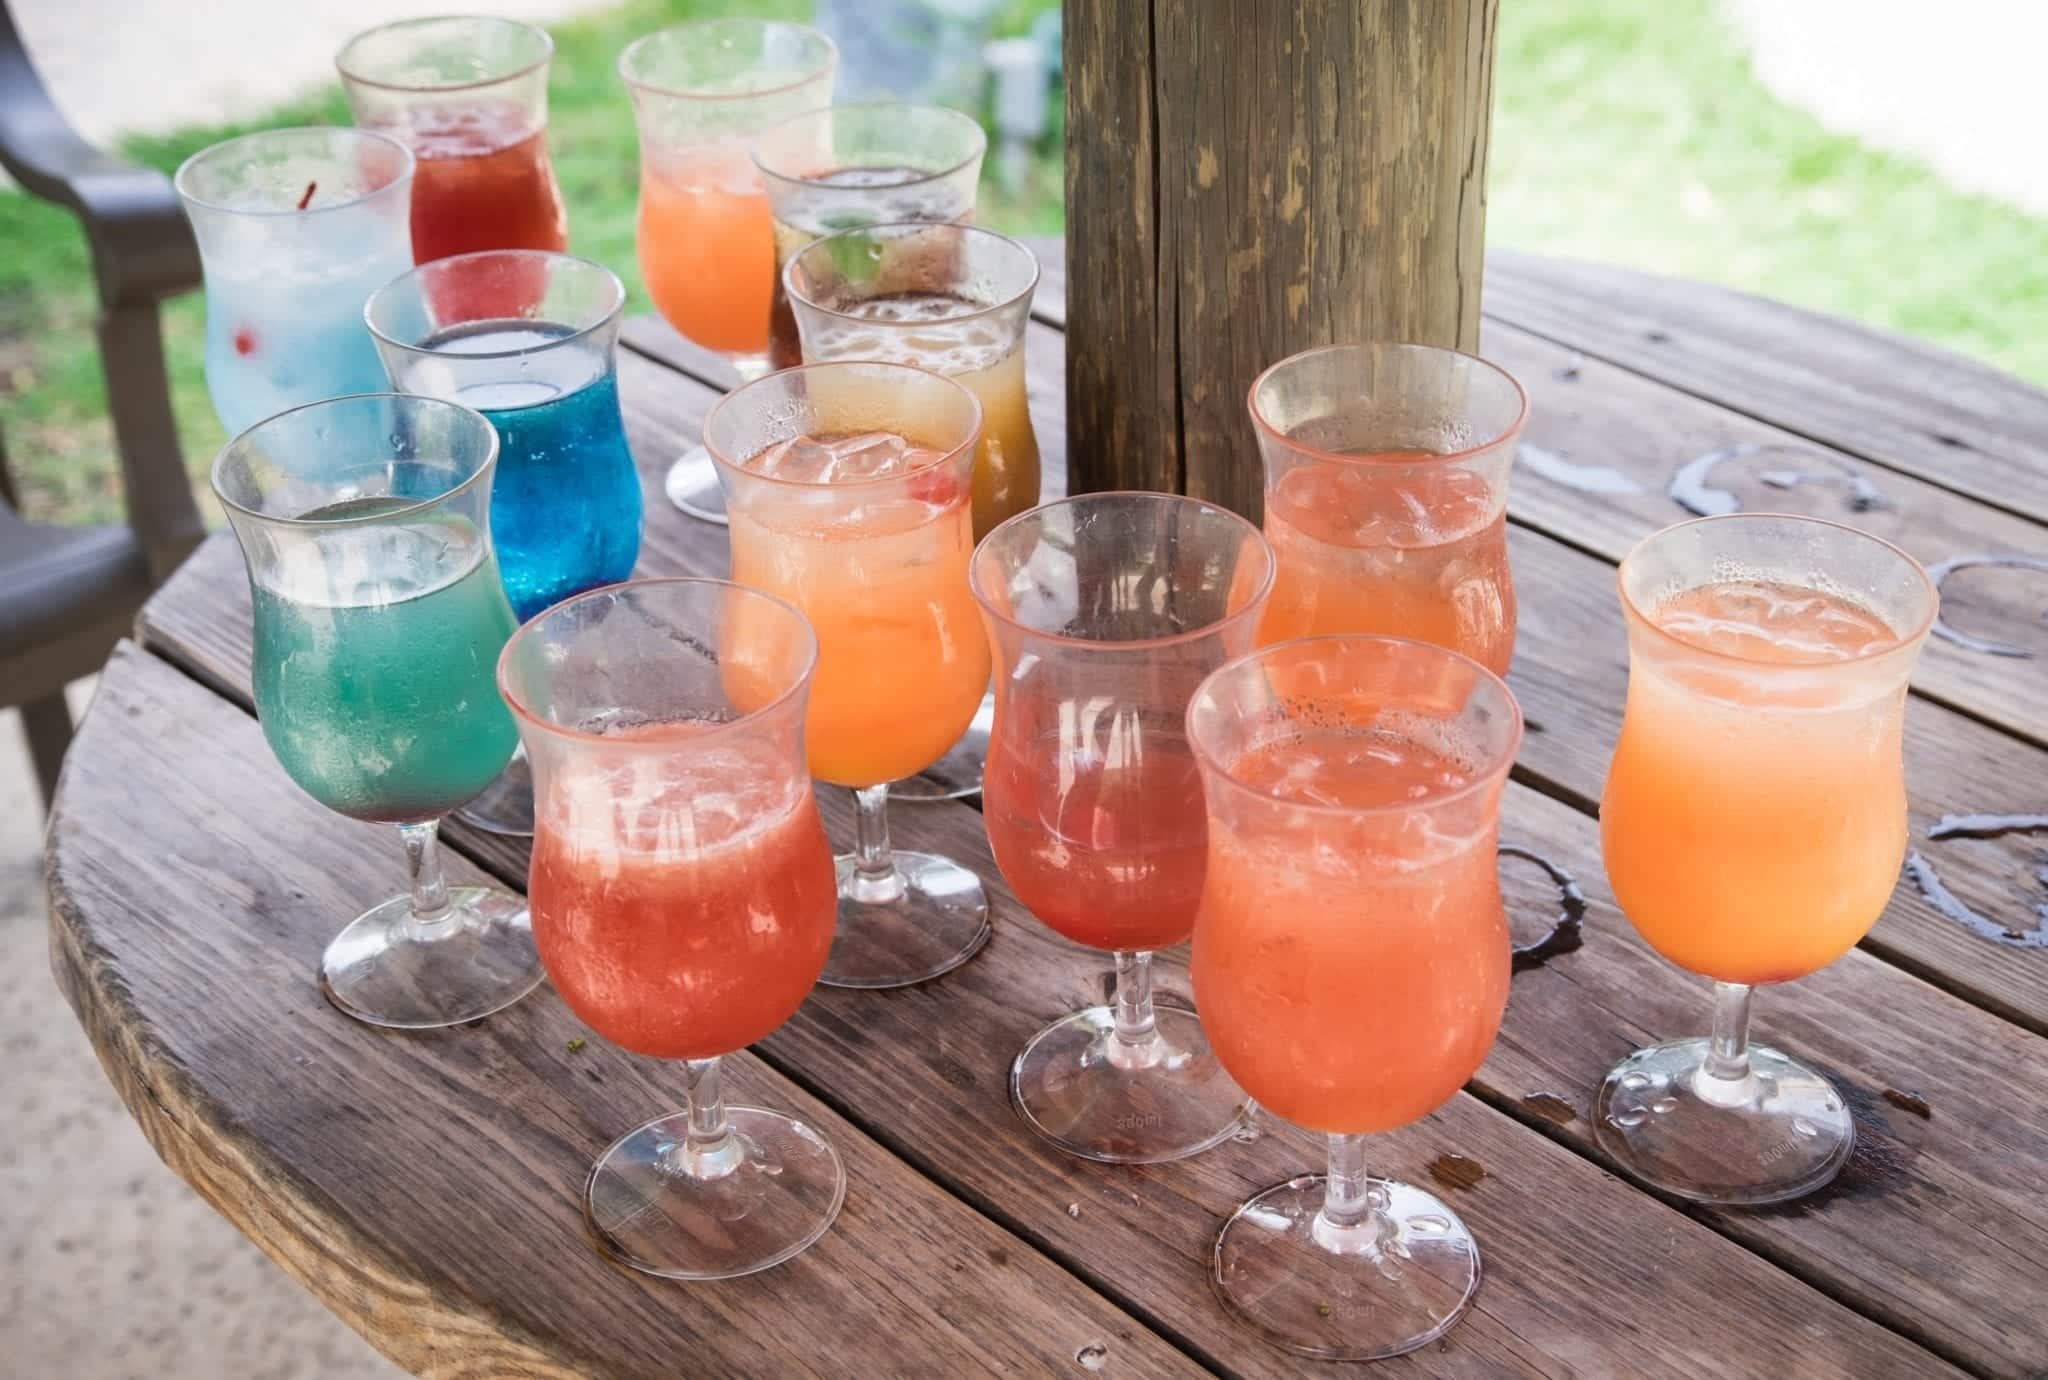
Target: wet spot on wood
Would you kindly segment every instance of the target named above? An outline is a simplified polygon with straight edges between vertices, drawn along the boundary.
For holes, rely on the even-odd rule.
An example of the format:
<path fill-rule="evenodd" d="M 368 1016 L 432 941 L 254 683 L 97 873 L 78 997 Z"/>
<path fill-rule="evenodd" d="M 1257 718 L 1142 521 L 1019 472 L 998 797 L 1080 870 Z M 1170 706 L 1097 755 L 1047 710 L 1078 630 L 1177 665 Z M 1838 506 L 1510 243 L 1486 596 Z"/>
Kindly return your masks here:
<path fill-rule="evenodd" d="M 1974 568 L 2019 569 L 2048 572 L 2048 559 L 2023 555 L 1966 554 L 1947 559 L 1927 568 L 1938 593 L 1947 578 L 1960 571 Z M 2035 654 L 2025 647 L 1978 636 L 1952 626 L 1938 609 L 1933 629 L 1934 635 L 1967 650 L 1987 655 L 2019 659 L 2031 659 Z"/>
<path fill-rule="evenodd" d="M 1921 1094 L 1887 1087 L 1883 1092 L 1883 1096 L 1887 1102 L 1924 1120 L 1931 1119 L 1931 1109 L 1927 1101 Z"/>
<path fill-rule="evenodd" d="M 1436 1157 L 1429 1166 L 1432 1179 L 1448 1189 L 1470 1190 L 1488 1175 L 1479 1161 L 1454 1153 L 1444 1153 Z"/>
<path fill-rule="evenodd" d="M 1498 854 L 1533 863 L 1544 872 L 1557 890 L 1559 909 L 1548 930 L 1538 940 L 1512 947 L 1512 968 L 1516 973 L 1543 967 L 1550 959 L 1574 952 L 1583 946 L 1583 921 L 1587 906 L 1585 895 L 1570 872 L 1548 858 L 1520 844 L 1502 843 L 1497 845 Z"/>
<path fill-rule="evenodd" d="M 1555 1093 L 1540 1091 L 1525 1094 L 1519 1099 L 1523 1108 L 1535 1116 L 1554 1125 L 1565 1125 L 1577 1119 L 1577 1113 L 1570 1102 Z"/>

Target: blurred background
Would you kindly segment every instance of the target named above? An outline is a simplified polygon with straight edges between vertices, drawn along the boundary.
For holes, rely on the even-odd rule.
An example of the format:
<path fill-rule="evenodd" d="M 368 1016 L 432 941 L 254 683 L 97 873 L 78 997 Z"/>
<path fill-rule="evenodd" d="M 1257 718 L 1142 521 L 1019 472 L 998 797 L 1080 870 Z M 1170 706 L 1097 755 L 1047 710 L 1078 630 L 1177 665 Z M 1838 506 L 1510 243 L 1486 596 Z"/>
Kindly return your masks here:
<path fill-rule="evenodd" d="M 2032 68 L 2048 44 L 2048 6 L 1999 0 L 1675 0 L 1502 0 L 1497 63 L 1487 242 L 1717 282 L 1914 335 L 2048 385 L 2048 160 L 2040 151 L 2048 91 Z M 629 38 L 679 20 L 733 12 L 813 19 L 842 45 L 842 99 L 891 94 L 975 110 L 992 133 L 982 219 L 1014 235 L 1057 235 L 1062 228 L 1058 0 L 259 0 L 13 0 L 28 46 L 60 104 L 88 137 L 169 171 L 191 152 L 253 127 L 349 122 L 330 59 L 351 33 L 408 14 L 481 10 L 547 23 L 556 37 L 549 140 L 570 212 L 571 248 L 622 273 L 643 310 L 632 241 L 637 165 L 632 119 L 613 64 Z M 108 1090 L 45 974 L 34 792 L 10 714 L 0 716 L 0 1044 L 17 1113 L 0 1140 L 0 1375 L 385 1377 L 394 1373 L 160 1167 Z M 50 521 L 120 521 L 120 499 L 92 331 L 95 304 L 81 235 L 66 215 L 0 187 L 0 429 L 27 515 Z M 167 324 L 181 439 L 197 485 L 221 440 L 201 377 L 202 305 L 196 293 L 171 305 Z M 91 1158 L 94 1175 L 64 1172 Z"/>

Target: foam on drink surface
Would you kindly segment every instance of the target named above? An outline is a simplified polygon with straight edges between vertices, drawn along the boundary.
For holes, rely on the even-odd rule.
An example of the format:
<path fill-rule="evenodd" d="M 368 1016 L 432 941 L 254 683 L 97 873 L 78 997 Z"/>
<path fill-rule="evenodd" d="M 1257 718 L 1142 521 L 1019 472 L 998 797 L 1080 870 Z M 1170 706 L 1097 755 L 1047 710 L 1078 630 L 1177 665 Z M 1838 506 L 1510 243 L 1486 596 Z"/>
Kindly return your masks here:
<path fill-rule="evenodd" d="M 1769 581 L 1731 580 L 1695 587 L 1663 599 L 1648 616 L 1654 625 L 1690 647 L 1751 661 L 1780 664 L 1819 664 L 1850 659 L 1898 645 L 1899 636 L 1879 615 L 1845 598 L 1810 587 Z"/>
<path fill-rule="evenodd" d="M 825 300 L 821 305 L 845 318 L 817 325 L 816 353 L 819 358 L 878 360 L 916 365 L 950 377 L 974 373 L 999 363 L 1015 348 L 1016 332 L 986 318 L 991 304 L 951 293 L 906 293 L 863 299 L 846 297 Z"/>

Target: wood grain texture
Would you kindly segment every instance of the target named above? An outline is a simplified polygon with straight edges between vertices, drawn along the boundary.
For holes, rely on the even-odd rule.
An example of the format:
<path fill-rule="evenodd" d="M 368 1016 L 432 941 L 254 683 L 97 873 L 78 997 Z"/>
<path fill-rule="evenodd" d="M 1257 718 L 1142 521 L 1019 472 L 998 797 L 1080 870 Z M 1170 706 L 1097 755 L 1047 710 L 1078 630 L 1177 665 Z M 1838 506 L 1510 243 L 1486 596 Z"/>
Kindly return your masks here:
<path fill-rule="evenodd" d="M 1271 362 L 1308 347 L 1344 340 L 1394 339 L 1476 348 L 1497 0 L 1391 0 L 1283 5 L 1247 0 L 1188 5 L 1165 0 L 1073 0 L 1065 6 L 1067 257 L 1070 364 L 1067 408 L 1077 442 L 1069 459 L 1074 489 L 1157 488 L 1205 497 L 1257 518 L 1262 487 L 1256 456 L 1244 444 L 1243 399 L 1254 376 Z"/>
<path fill-rule="evenodd" d="M 777 1066 L 871 1128 L 886 1144 L 1063 1261 L 1214 1365 L 1263 1375 L 1288 1364 L 1230 1327 L 1187 1262 L 1200 1257 L 1219 1216 L 1250 1191 L 1314 1162 L 1316 1146 L 1291 1130 L 1181 1166 L 1119 1171 L 1075 1164 L 1026 1136 L 1002 1100 L 1009 1054 L 1040 1024 L 1065 1009 L 1101 999 L 1105 959 L 1061 942 L 1022 916 L 997 880 L 998 936 L 983 957 L 943 982 L 897 994 L 820 993 L 761 1052 Z M 1447 1351 L 1404 1364 L 1429 1374 L 1616 1369 L 1613 1302 L 1651 1285 L 1628 1309 L 1669 1309 L 1672 1296 L 1713 1295 L 1744 1316 L 1779 1318 L 1741 1367 L 1821 1373 L 1920 1373 L 1935 1362 L 1919 1350 L 1890 1351 L 1849 1314 L 1676 1213 L 1535 1139 L 1535 1132 L 1461 1097 L 1442 1113 L 1378 1147 L 1389 1169 L 1422 1177 L 1437 1154 L 1455 1150 L 1487 1165 L 1490 1179 L 1459 1199 L 1488 1253 L 1488 1290 Z M 246 603 L 233 551 L 214 548 L 151 609 L 150 639 L 247 701 Z M 705 398 L 639 360 L 622 368 L 632 441 L 650 475 L 693 438 Z M 960 806 L 896 811 L 898 841 L 960 855 L 994 878 L 976 815 Z M 723 569 L 723 534 L 662 512 L 648 521 L 648 569 Z M 1738 1325 L 1715 1317 L 1667 1359 L 1672 1373 L 1713 1373 Z M 524 846 L 462 834 L 463 844 L 504 877 L 524 876 Z M 827 792 L 828 826 L 841 839 L 851 828 L 844 795 Z M 1178 963 L 1162 963 L 1167 990 L 1187 990 Z M 1786 1263 L 1843 1290 L 1815 1260 Z M 242 629 L 240 647 L 216 634 L 222 625 Z M 1772 1350 L 1786 1336 L 1805 1339 L 1794 1353 Z"/>
<path fill-rule="evenodd" d="M 1487 276 L 1487 310 L 1498 318 L 1761 421 L 2033 519 L 2048 520 L 2048 467 L 2042 464 L 2043 438 L 2048 436 L 2048 392 L 1935 346 L 1732 290 L 1598 265 L 1503 252 L 1492 257 Z"/>
<path fill-rule="evenodd" d="M 391 891 L 401 875 L 391 831 L 336 819 L 289 785 L 249 716 L 152 656 L 125 648 L 110 662 L 68 767 L 47 850 L 55 969 L 114 1083 L 166 1160 L 298 1279 L 396 1361 L 426 1376 L 699 1375 L 1077 1373 L 1076 1352 L 1097 1344 L 1134 1375 L 1192 1375 L 1200 1368 L 1036 1250 L 934 1185 L 825 1106 L 745 1053 L 728 1060 L 731 1099 L 789 1109 L 820 1126 L 843 1156 L 851 1183 L 842 1217 L 817 1245 L 785 1266 L 741 1281 L 682 1287 L 609 1266 L 586 1243 L 578 1199 L 589 1160 L 620 1132 L 680 1102 L 675 1068 L 591 1042 L 547 988 L 484 1023 L 420 1036 L 376 1031 L 327 1007 L 312 982 L 319 951 L 350 914 Z M 474 881 L 476 870 L 451 858 L 452 881 Z"/>
<path fill-rule="evenodd" d="M 1517 375 L 1531 396 L 1531 414 L 1520 462 L 1511 476 L 1510 512 L 1514 519 L 1616 562 L 1638 541 L 1667 524 L 1694 516 L 1667 492 L 1679 468 L 1718 452 L 1729 454 L 1708 472 L 1708 483 L 1747 510 L 1798 513 L 1851 525 L 1896 544 L 1928 566 L 1969 553 L 2048 557 L 2048 528 L 1909 475 L 1896 473 L 1591 358 L 1512 326 L 1489 321 L 1482 338 L 1488 357 Z M 1936 636 L 1928 641 L 1912 681 L 1915 691 L 2048 746 L 2048 669 L 2022 660 L 1988 655 Z M 1987 572 L 1957 575 L 1943 586 L 1944 618 L 1983 637 L 2048 649 L 2041 616 L 2048 603 L 2048 573 Z M 1858 505 L 1851 475 L 1874 490 L 1880 506 Z M 1788 474 L 1811 476 L 1786 487 Z"/>

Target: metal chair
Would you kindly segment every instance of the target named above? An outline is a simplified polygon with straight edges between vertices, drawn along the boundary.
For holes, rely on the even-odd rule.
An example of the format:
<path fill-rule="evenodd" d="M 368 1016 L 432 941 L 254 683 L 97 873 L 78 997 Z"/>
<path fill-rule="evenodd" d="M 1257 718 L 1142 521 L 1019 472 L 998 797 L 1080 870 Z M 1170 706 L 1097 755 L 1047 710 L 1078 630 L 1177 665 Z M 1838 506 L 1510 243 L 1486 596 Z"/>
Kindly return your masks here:
<path fill-rule="evenodd" d="M 0 0 L 0 163 L 31 195 L 71 209 L 88 236 L 101 308 L 96 334 L 124 484 L 127 527 L 67 527 L 30 522 L 21 516 L 0 446 L 0 708 L 19 705 L 46 808 L 73 728 L 62 693 L 67 682 L 97 670 L 149 594 L 204 536 L 176 437 L 159 321 L 160 300 L 200 285 L 201 269 L 195 241 L 168 178 L 159 172 L 120 161 L 88 145 L 64 120 L 30 61 L 5 0 Z"/>

